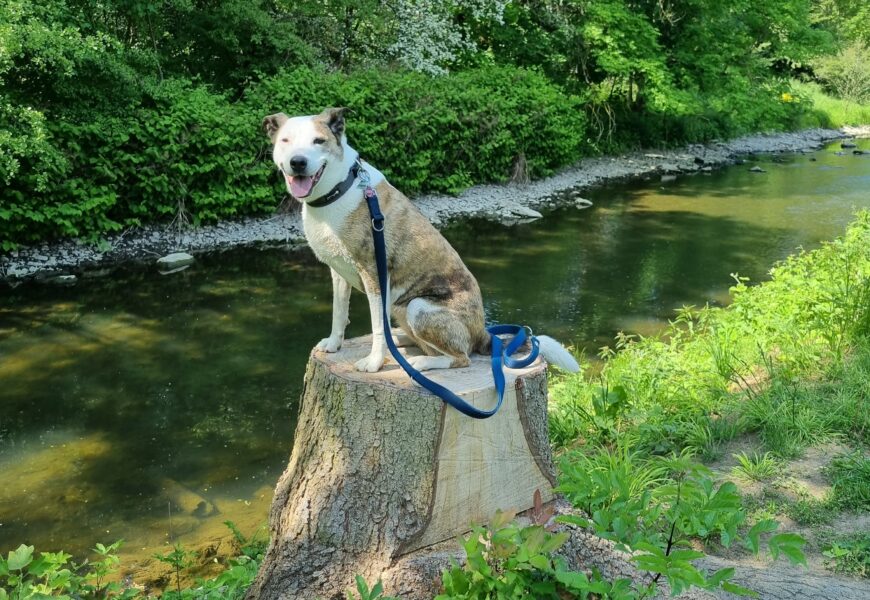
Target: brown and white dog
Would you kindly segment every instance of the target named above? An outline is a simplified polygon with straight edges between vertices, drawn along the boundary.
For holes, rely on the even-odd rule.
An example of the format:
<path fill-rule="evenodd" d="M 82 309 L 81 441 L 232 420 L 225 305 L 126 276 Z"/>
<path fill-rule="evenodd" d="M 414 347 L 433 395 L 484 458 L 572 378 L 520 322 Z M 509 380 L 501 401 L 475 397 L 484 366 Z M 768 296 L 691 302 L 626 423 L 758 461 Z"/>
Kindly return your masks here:
<path fill-rule="evenodd" d="M 376 268 L 370 218 L 362 189 L 355 184 L 338 196 L 341 184 L 352 179 L 352 171 L 360 156 L 346 142 L 344 108 L 329 108 L 318 115 L 289 117 L 283 113 L 267 116 L 262 123 L 274 145 L 273 160 L 285 178 L 288 192 L 302 204 L 302 219 L 307 240 L 318 259 L 330 266 L 333 286 L 333 309 L 331 334 L 316 345 L 319 350 L 335 352 L 342 346 L 347 322 L 351 286 L 361 291 L 368 297 L 373 337 L 370 354 L 355 364 L 359 371 L 376 372 L 383 366 L 387 354 L 381 308 L 381 293 Z M 454 249 L 406 197 L 387 182 L 382 173 L 367 163 L 360 161 L 378 195 L 386 224 L 385 230 L 389 279 L 388 300 L 392 315 L 409 338 L 425 354 L 407 359 L 418 370 L 468 366 L 471 352 L 487 353 L 490 349 L 490 339 L 484 324 L 484 310 L 479 286 Z M 546 336 L 538 336 L 542 356 L 549 362 L 569 371 L 579 371 L 578 363 L 558 342 Z M 331 204 L 318 206 L 323 200 L 330 193 Z"/>

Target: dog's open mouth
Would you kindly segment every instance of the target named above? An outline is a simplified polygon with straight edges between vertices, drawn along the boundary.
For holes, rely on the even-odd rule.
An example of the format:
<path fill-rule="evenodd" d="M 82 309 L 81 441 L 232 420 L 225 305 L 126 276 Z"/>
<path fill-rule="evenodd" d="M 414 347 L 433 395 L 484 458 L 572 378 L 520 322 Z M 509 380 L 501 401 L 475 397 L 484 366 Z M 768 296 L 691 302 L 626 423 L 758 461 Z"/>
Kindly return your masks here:
<path fill-rule="evenodd" d="M 326 164 L 324 163 L 313 176 L 293 175 L 289 175 L 285 174 L 286 179 L 290 187 L 291 194 L 297 199 L 301 199 L 309 196 L 313 188 L 318 182 L 325 169 Z"/>

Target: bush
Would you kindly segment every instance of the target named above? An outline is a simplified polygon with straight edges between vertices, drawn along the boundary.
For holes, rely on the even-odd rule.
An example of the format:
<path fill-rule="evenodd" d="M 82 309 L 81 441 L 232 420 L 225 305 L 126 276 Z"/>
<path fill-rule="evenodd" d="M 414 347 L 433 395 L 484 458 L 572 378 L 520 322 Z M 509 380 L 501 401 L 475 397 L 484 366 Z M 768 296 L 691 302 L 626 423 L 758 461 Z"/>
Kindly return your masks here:
<path fill-rule="evenodd" d="M 870 50 L 860 42 L 855 42 L 845 48 L 838 54 L 821 57 L 815 61 L 814 66 L 815 74 L 825 85 L 827 89 L 837 97 L 852 103 L 863 104 L 870 103 Z"/>
<path fill-rule="evenodd" d="M 578 99 L 567 95 L 536 72 L 507 67 L 489 67 L 435 79 L 419 73 L 366 71 L 352 75 L 326 74 L 304 68 L 265 80 L 239 101 L 182 80 L 170 80 L 153 90 L 148 104 L 123 115 L 78 122 L 34 118 L 24 122 L 46 127 L 45 140 L 27 145 L 24 133 L 6 144 L 0 138 L 0 166 L 9 185 L 2 192 L 0 238 L 5 246 L 65 236 L 95 236 L 152 221 L 211 222 L 224 218 L 271 211 L 284 192 L 268 156 L 268 141 L 259 127 L 262 117 L 279 109 L 292 114 L 313 114 L 332 104 L 353 108 L 348 129 L 351 143 L 405 192 L 435 191 L 454 193 L 476 183 L 508 180 L 517 161 L 527 165 L 529 176 L 542 176 L 580 157 L 586 123 Z"/>

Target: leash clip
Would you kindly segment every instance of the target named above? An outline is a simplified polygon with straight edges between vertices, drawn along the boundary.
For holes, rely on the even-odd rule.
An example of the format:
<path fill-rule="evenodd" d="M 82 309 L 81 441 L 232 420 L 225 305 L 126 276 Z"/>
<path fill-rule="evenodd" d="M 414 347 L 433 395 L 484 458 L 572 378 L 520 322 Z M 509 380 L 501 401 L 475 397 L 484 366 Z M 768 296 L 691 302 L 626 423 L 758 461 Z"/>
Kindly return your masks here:
<path fill-rule="evenodd" d="M 382 215 L 379 219 L 372 218 L 371 221 L 373 230 L 379 232 L 383 232 L 385 227 L 385 220 Z M 378 223 L 379 225 L 381 227 L 378 227 Z"/>

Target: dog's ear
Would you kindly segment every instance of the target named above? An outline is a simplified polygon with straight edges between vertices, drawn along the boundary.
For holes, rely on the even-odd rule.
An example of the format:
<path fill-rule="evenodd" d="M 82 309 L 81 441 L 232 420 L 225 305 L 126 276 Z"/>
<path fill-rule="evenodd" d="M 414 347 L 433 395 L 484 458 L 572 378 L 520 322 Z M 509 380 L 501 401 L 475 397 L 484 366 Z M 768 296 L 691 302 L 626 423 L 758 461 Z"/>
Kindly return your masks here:
<path fill-rule="evenodd" d="M 276 114 L 270 115 L 265 117 L 262 122 L 262 126 L 265 132 L 274 144 L 279 128 L 290 118 L 285 113 L 281 112 Z"/>
<path fill-rule="evenodd" d="M 340 140 L 345 131 L 345 113 L 349 111 L 349 109 L 345 107 L 341 107 L 337 108 L 328 108 L 323 110 L 322 115 L 328 127 L 334 134 Z"/>

